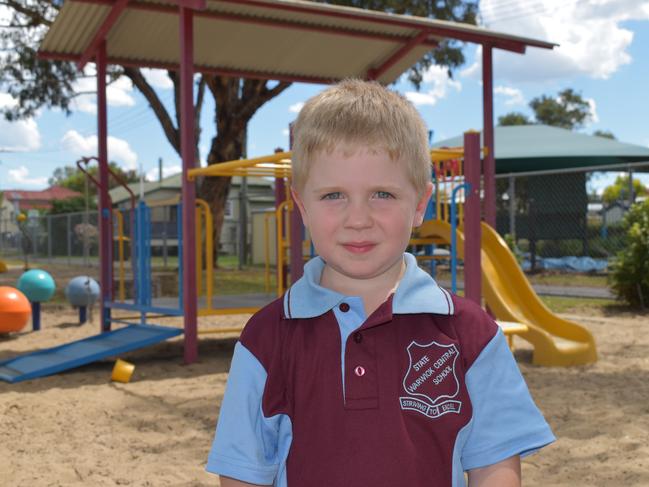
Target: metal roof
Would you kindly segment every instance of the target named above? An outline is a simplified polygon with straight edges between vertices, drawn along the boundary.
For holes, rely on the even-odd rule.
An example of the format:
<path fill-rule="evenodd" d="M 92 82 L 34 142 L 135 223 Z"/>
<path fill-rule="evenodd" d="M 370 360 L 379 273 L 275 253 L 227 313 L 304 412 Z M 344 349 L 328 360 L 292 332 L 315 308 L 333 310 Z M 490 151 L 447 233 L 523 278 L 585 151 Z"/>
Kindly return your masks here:
<path fill-rule="evenodd" d="M 520 126 L 505 126 L 495 127 L 496 174 L 602 166 L 626 166 L 632 163 L 649 162 L 649 147 L 630 144 L 602 137 L 583 134 L 560 128 L 543 125 L 524 125 Z M 454 147 L 464 145 L 461 135 L 434 143 L 432 147 Z M 625 170 L 621 167 L 617 170 Z"/>
<path fill-rule="evenodd" d="M 392 82 L 444 39 L 487 44 L 497 48 L 524 53 L 527 46 L 552 49 L 556 44 L 497 32 L 466 24 L 295 0 L 205 0 L 203 9 L 194 11 L 194 51 L 195 71 L 254 78 L 326 83 L 349 77 L 372 78 L 386 84 Z M 105 36 L 107 43 L 107 62 L 113 64 L 170 69 L 177 69 L 180 62 L 178 0 L 66 0 L 40 46 L 39 55 L 43 58 L 77 61 L 83 64 L 92 59 L 99 42 Z M 194 0 L 193 4 L 200 4 L 204 0 Z"/>

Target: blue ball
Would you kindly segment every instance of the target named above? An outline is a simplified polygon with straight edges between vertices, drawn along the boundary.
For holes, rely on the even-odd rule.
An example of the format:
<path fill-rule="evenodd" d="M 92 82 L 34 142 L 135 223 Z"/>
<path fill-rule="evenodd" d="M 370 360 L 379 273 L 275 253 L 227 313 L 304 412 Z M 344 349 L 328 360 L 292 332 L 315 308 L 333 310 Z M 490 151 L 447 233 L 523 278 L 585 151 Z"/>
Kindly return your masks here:
<path fill-rule="evenodd" d="M 78 276 L 70 280 L 65 290 L 65 295 L 72 306 L 79 307 L 85 307 L 90 306 L 98 300 L 100 293 L 100 289 L 99 285 L 95 280 L 88 276 Z"/>
<path fill-rule="evenodd" d="M 40 269 L 32 269 L 23 273 L 18 280 L 17 287 L 31 302 L 44 302 L 49 300 L 53 295 L 56 287 L 55 282 L 51 275 L 45 271 Z"/>

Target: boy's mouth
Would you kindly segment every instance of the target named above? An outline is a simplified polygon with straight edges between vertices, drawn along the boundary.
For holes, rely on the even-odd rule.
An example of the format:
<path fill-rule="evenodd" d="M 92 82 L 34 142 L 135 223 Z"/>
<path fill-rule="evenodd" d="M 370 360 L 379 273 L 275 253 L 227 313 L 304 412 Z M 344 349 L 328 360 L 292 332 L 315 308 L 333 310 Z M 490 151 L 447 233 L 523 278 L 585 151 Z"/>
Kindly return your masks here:
<path fill-rule="evenodd" d="M 351 242 L 349 243 L 344 243 L 343 246 L 346 250 L 352 253 L 359 254 L 367 253 L 373 249 L 377 245 L 372 242 Z"/>

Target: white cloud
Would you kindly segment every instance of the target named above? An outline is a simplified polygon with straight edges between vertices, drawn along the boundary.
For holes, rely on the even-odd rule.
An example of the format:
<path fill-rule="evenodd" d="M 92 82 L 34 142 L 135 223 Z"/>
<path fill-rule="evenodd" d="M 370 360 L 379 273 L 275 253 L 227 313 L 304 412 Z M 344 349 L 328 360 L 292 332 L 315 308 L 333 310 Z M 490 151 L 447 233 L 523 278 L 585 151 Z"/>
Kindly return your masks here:
<path fill-rule="evenodd" d="M 299 102 L 294 104 L 289 107 L 289 112 L 295 113 L 299 113 L 304 105 L 304 102 Z"/>
<path fill-rule="evenodd" d="M 174 85 L 168 75 L 166 70 L 156 69 L 142 68 L 141 70 L 144 77 L 152 87 L 161 89 L 165 90 L 172 89 Z"/>
<path fill-rule="evenodd" d="M 590 119 L 588 126 L 589 125 L 593 123 L 597 123 L 600 121 L 597 113 L 595 100 L 591 98 L 586 98 L 585 101 L 588 102 L 589 107 L 589 111 Z"/>
<path fill-rule="evenodd" d="M 288 137 L 290 134 L 290 132 L 288 128 L 284 128 L 282 131 L 282 135 L 286 137 Z"/>
<path fill-rule="evenodd" d="M 498 95 L 503 95 L 507 97 L 504 103 L 508 106 L 523 105 L 525 104 L 525 99 L 521 90 L 520 89 L 506 86 L 496 86 L 494 89 L 494 93 Z"/>
<path fill-rule="evenodd" d="M 582 75 L 598 79 L 607 79 L 625 64 L 629 64 L 632 60 L 627 50 L 633 40 L 633 32 L 623 27 L 623 22 L 630 20 L 649 20 L 649 2 L 645 0 L 602 0 L 587 2 L 578 1 L 550 0 L 533 4 L 523 0 L 508 1 L 506 6 L 502 0 L 483 0 L 480 5 L 484 25 L 494 30 L 552 42 L 560 45 L 552 50 L 529 48 L 525 55 L 509 53 L 498 49 L 494 50 L 494 71 L 500 79 L 507 79 L 511 81 L 540 81 Z M 466 76 L 480 76 L 481 64 L 481 48 L 477 49 L 476 62 L 462 73 Z"/>
<path fill-rule="evenodd" d="M 460 82 L 448 77 L 447 68 L 437 65 L 433 65 L 424 73 L 422 85 L 422 92 L 409 91 L 404 94 L 415 106 L 428 105 L 433 106 L 441 99 L 445 98 L 451 89 L 461 92 L 462 86 Z"/>
<path fill-rule="evenodd" d="M 84 74 L 91 77 L 79 78 L 74 85 L 75 92 L 82 93 L 73 100 L 72 105 L 72 109 L 88 113 L 97 114 L 96 81 L 94 67 L 84 69 Z M 133 88 L 131 81 L 125 77 L 121 77 L 107 86 L 106 94 L 107 98 L 107 104 L 110 106 L 134 106 L 136 102 L 134 97 L 131 95 Z"/>
<path fill-rule="evenodd" d="M 61 141 L 63 148 L 77 156 L 93 156 L 97 154 L 98 148 L 98 137 L 95 135 L 85 137 L 74 130 L 69 130 L 63 137 Z M 130 147 L 127 141 L 109 135 L 108 140 L 108 157 L 110 161 L 121 162 L 126 169 L 133 170 L 137 169 L 137 155 Z"/>
<path fill-rule="evenodd" d="M 162 171 L 162 177 L 165 178 L 175 174 L 180 173 L 182 169 L 181 165 L 163 166 Z M 145 177 L 146 181 L 159 181 L 159 167 L 155 167 L 146 172 Z"/>
<path fill-rule="evenodd" d="M 29 171 L 27 167 L 22 165 L 17 168 L 8 170 L 9 179 L 13 182 L 23 185 L 36 186 L 42 186 L 47 184 L 47 177 L 29 177 Z"/>
<path fill-rule="evenodd" d="M 41 147 L 41 136 L 36 121 L 32 118 L 11 122 L 4 119 L 4 117 L 0 117 L 0 151 L 19 152 L 24 152 L 36 150 Z M 16 105 L 17 101 L 7 93 L 0 93 L 0 108 L 8 108 Z"/>

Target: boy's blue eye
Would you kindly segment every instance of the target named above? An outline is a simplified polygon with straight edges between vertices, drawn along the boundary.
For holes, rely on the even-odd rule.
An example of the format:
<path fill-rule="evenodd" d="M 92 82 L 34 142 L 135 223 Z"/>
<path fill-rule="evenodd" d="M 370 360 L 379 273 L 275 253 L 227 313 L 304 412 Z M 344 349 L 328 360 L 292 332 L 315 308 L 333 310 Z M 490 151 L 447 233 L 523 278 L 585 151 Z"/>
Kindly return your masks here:
<path fill-rule="evenodd" d="M 382 199 L 387 199 L 394 198 L 394 196 L 390 193 L 386 191 L 377 191 L 375 194 L 377 198 Z"/>
<path fill-rule="evenodd" d="M 342 196 L 343 195 L 339 192 L 331 192 L 333 193 L 328 193 L 322 196 L 321 199 L 324 200 L 333 200 L 340 199 Z"/>

